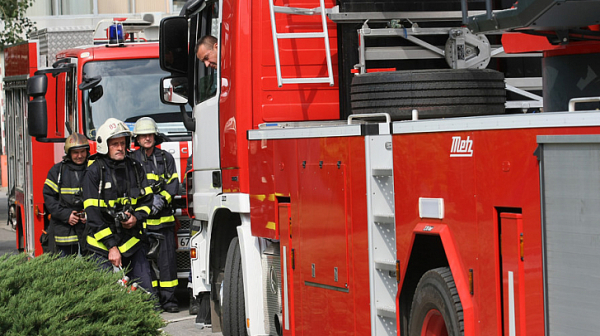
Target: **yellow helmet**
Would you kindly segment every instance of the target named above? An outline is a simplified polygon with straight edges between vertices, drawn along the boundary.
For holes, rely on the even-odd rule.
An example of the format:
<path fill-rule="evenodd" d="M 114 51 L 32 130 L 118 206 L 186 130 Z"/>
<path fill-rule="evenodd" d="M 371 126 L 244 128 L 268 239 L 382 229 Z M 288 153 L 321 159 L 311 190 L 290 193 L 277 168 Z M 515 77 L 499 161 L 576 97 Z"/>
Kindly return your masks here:
<path fill-rule="evenodd" d="M 86 148 L 89 152 L 90 146 L 88 140 L 84 135 L 77 133 L 73 133 L 66 139 L 64 147 L 65 154 L 67 154 L 68 155 L 70 150 L 73 149 Z"/>
<path fill-rule="evenodd" d="M 127 147 L 129 147 L 129 143 L 131 135 L 131 132 L 127 126 L 121 121 L 115 118 L 108 118 L 99 128 L 97 132 L 96 140 L 97 144 L 97 152 L 101 154 L 108 154 L 108 140 L 112 138 L 125 137 L 127 142 Z"/>
<path fill-rule="evenodd" d="M 153 134 L 155 135 L 155 145 L 161 144 L 164 140 L 162 135 L 158 133 L 158 128 L 156 122 L 152 118 L 148 117 L 145 117 L 138 119 L 134 126 L 133 133 L 134 145 L 139 147 L 139 144 L 136 139 L 138 135 Z"/>

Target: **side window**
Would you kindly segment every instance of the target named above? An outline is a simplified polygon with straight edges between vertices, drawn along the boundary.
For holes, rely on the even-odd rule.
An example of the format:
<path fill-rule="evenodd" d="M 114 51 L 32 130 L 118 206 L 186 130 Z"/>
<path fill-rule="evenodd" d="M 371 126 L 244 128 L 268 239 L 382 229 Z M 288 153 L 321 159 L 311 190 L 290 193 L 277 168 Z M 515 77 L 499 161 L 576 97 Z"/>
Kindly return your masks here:
<path fill-rule="evenodd" d="M 54 125 L 50 125 L 49 134 L 49 138 L 65 138 L 72 132 L 76 132 L 77 131 L 75 111 L 76 103 L 76 94 L 75 69 L 74 67 L 70 68 L 64 68 L 65 71 L 63 71 L 55 75 L 48 74 L 49 81 L 54 81 L 55 91 L 54 93 L 50 92 L 49 95 L 54 95 L 55 101 L 54 106 L 47 106 L 50 114 L 52 110 L 55 114 L 54 121 Z"/>
<path fill-rule="evenodd" d="M 53 135 L 50 134 L 51 129 L 49 129 L 49 133 L 48 137 L 66 138 L 65 131 L 65 122 L 67 107 L 67 97 L 68 93 L 67 82 L 67 72 L 61 72 L 54 77 L 48 74 L 49 80 L 55 80 L 56 92 L 56 97 L 54 113 L 55 115 L 54 120 Z"/>
<path fill-rule="evenodd" d="M 197 104 L 216 95 L 217 87 L 217 70 L 207 65 L 196 57 L 196 77 L 197 85 L 195 85 L 196 90 L 195 95 Z M 208 35 L 212 36 L 218 39 L 218 12 L 219 14 L 218 2 L 209 3 L 200 15 L 197 28 L 196 35 L 199 39 Z M 205 60 L 214 59 L 214 57 L 219 57 L 218 50 L 210 50 L 205 53 Z"/>
<path fill-rule="evenodd" d="M 77 120 L 75 110 L 77 93 L 77 89 L 76 84 L 74 80 L 75 74 L 72 70 L 66 74 L 66 116 L 65 121 L 68 125 L 67 128 L 71 130 L 71 132 L 77 132 Z"/>

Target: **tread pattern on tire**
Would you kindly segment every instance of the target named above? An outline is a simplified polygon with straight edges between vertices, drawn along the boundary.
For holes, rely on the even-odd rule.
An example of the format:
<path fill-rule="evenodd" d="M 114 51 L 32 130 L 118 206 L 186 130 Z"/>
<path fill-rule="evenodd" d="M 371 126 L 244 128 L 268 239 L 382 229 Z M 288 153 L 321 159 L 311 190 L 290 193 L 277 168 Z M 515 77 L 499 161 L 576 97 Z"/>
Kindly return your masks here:
<path fill-rule="evenodd" d="M 225 277 L 223 287 L 223 336 L 246 336 L 245 317 L 245 307 L 243 279 L 241 256 L 238 237 L 236 237 L 230 242 L 225 265 Z"/>
<path fill-rule="evenodd" d="M 423 275 L 417 286 L 417 290 L 415 294 L 411 308 L 409 327 L 410 332 L 413 332 L 414 315 L 420 312 L 414 312 L 420 308 L 416 306 L 422 303 L 418 299 L 419 296 L 424 296 L 423 291 L 419 289 L 425 288 L 425 284 L 429 284 L 433 283 L 432 278 L 440 277 L 442 282 L 444 283 L 448 291 L 450 304 L 456 314 L 457 318 L 458 335 L 451 330 L 448 330 L 448 334 L 454 336 L 464 335 L 464 313 L 456 285 L 449 267 L 441 267 L 430 270 Z"/>
<path fill-rule="evenodd" d="M 352 114 L 389 113 L 393 120 L 411 119 L 413 109 L 419 110 L 419 119 L 453 117 L 500 114 L 504 113 L 506 98 L 504 75 L 497 71 L 486 69 L 481 70 L 473 69 L 445 69 L 441 70 L 418 70 L 372 73 L 360 75 L 353 78 L 351 90 L 351 98 Z"/>

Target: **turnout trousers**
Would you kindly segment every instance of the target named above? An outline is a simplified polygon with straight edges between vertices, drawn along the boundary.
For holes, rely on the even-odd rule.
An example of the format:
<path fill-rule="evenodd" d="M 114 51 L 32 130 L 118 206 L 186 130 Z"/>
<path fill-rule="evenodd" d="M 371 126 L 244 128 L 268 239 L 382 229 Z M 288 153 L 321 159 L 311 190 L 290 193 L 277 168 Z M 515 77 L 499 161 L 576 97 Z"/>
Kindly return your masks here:
<path fill-rule="evenodd" d="M 127 257 L 121 256 L 122 260 L 123 270 L 128 266 L 129 270 L 126 275 L 133 281 L 138 282 L 139 285 L 155 296 L 156 292 L 152 286 L 151 276 L 151 272 L 147 258 L 145 249 L 143 247 L 138 249 L 132 255 Z M 93 253 L 93 258 L 99 262 L 101 268 L 112 270 L 113 266 L 108 258 L 98 253 Z"/>
<path fill-rule="evenodd" d="M 176 243 L 174 231 L 174 227 L 172 226 L 151 231 L 164 235 L 164 239 L 160 243 L 158 256 L 156 260 L 151 260 L 153 273 L 153 279 L 152 283 L 159 297 L 161 306 L 166 309 L 173 306 L 177 306 L 178 304 L 175 294 L 175 290 L 178 284 L 176 256 Z"/>

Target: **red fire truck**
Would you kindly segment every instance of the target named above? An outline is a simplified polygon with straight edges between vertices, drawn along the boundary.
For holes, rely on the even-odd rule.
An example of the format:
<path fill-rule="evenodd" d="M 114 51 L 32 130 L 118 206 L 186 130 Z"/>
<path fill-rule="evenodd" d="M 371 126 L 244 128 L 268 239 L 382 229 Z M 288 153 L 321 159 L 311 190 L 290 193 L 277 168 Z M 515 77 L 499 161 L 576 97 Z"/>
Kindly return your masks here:
<path fill-rule="evenodd" d="M 189 1 L 179 16 L 161 22 L 161 67 L 172 74 L 161 82 L 161 100 L 193 106 L 193 171 L 188 178 L 188 210 L 198 231 L 191 239 L 194 293 L 210 292 L 213 330 L 228 335 L 595 335 L 599 329 L 600 293 L 595 284 L 600 276 L 600 231 L 598 224 L 600 204 L 600 114 L 597 107 L 600 37 L 594 26 L 600 13 L 599 1 L 520 0 L 517 5 L 477 1 L 479 13 L 468 12 L 465 3 L 437 1 L 336 1 L 265 1 Z M 503 33 L 520 34 L 508 51 L 543 52 L 543 105 L 517 113 L 509 105 L 504 74 L 520 69 L 492 59 L 492 47 Z M 406 41 L 435 50 L 440 41 L 417 37 L 443 31 L 448 41 L 436 49 L 451 69 L 437 69 L 429 54 L 407 63 L 401 56 L 416 52 L 402 44 Z M 216 69 L 207 68 L 196 57 L 196 41 L 205 34 L 218 38 Z M 458 22 L 445 21 L 449 4 L 458 5 Z M 190 83 L 187 92 L 180 88 L 184 82 Z"/>
<path fill-rule="evenodd" d="M 48 30 L 33 40 L 6 48 L 5 53 L 6 73 L 5 80 L 9 189 L 9 222 L 16 230 L 18 249 L 36 256 L 42 253 L 39 239 L 48 222 L 42 191 L 48 170 L 64 156 L 64 140 L 71 132 L 78 132 L 87 136 L 91 141 L 92 152 L 95 152 L 95 130 L 109 117 L 119 118 L 132 128 L 138 118 L 150 115 L 157 123 L 160 131 L 171 139 L 160 146 L 171 153 L 176 160 L 178 171 L 185 171 L 188 157 L 191 153 L 190 133 L 185 129 L 176 108 L 161 103 L 155 93 L 159 90 L 158 79 L 166 74 L 159 67 L 157 42 L 139 43 L 124 43 L 123 38 L 127 33 L 128 21 L 117 21 L 123 39 L 94 46 L 93 29 L 70 29 Z M 177 216 L 181 225 L 178 258 L 180 277 L 187 278 L 189 270 L 189 252 L 186 244 L 189 239 L 189 220 L 187 216 L 183 216 L 180 209 Z M 46 78 L 47 84 L 46 92 L 38 92 L 28 106 L 27 79 L 36 76 Z M 140 31 L 140 22 L 136 22 L 136 31 Z M 38 109 L 43 104 L 46 108 Z"/>

